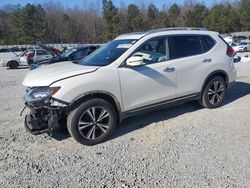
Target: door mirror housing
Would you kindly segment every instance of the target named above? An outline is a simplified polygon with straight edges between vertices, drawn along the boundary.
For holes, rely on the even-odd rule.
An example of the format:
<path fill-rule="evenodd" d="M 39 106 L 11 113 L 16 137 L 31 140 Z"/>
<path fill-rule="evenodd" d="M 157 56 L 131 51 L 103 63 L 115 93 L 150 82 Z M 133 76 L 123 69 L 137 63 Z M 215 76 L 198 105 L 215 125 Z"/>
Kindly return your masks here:
<path fill-rule="evenodd" d="M 233 58 L 233 62 L 236 63 L 240 62 L 241 61 L 241 57 L 239 56 L 234 56 Z"/>
<path fill-rule="evenodd" d="M 144 58 L 140 56 L 133 56 L 129 58 L 126 60 L 126 65 L 130 67 L 135 67 L 140 66 L 146 64 L 144 62 Z"/>

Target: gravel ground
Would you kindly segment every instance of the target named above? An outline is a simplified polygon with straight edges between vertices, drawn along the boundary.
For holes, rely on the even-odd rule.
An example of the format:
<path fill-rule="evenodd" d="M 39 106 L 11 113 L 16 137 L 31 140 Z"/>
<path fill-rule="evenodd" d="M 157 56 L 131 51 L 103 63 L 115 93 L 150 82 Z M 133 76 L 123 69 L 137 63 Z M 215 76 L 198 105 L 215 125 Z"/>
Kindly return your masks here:
<path fill-rule="evenodd" d="M 112 138 L 107 142 L 94 146 L 89 147 L 78 144 L 66 133 L 58 132 L 51 138 L 45 135 L 33 136 L 25 131 L 23 124 L 23 118 L 19 114 L 23 106 L 22 97 L 26 89 L 20 85 L 28 69 L 9 70 L 5 68 L 0 68 L 0 187 L 216 187 L 250 187 L 250 82 L 250 63 L 237 63 L 238 77 L 236 84 L 229 90 L 226 101 L 222 107 L 212 110 L 201 108 L 197 103 L 193 102 L 156 112 L 127 119 L 117 128 Z"/>

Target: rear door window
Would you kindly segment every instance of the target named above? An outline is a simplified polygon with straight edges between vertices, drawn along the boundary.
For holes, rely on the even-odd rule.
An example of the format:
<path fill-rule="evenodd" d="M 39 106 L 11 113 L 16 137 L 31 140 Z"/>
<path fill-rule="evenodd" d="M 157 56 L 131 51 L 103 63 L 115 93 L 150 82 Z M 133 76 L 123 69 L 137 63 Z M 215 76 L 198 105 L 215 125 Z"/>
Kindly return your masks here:
<path fill-rule="evenodd" d="M 48 53 L 46 51 L 42 50 L 37 50 L 37 55 L 48 55 Z"/>
<path fill-rule="evenodd" d="M 185 35 L 181 36 L 175 35 L 177 36 L 169 36 L 168 39 L 170 57 L 168 58 L 173 59 L 182 58 L 195 55 L 201 54 L 203 53 L 202 48 L 201 42 L 199 36 L 191 35 Z"/>

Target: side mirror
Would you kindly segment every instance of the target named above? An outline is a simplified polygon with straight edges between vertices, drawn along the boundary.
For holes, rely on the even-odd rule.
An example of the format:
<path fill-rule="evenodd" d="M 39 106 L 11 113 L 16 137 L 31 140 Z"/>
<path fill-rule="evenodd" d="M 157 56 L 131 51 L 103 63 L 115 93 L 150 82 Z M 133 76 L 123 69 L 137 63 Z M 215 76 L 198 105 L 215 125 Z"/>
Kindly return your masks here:
<path fill-rule="evenodd" d="M 233 58 L 233 62 L 236 63 L 240 62 L 241 61 L 241 57 L 239 56 L 234 56 Z"/>
<path fill-rule="evenodd" d="M 143 60 L 144 60 L 144 58 L 140 56 L 133 56 L 129 58 L 126 60 L 126 65 L 132 67 L 140 66 L 145 64 Z"/>

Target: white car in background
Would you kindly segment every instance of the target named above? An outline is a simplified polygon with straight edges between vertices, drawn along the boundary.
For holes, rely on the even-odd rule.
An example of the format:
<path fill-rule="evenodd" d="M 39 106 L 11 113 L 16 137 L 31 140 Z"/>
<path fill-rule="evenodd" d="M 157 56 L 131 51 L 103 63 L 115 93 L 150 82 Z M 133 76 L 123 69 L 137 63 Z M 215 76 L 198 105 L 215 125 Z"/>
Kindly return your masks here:
<path fill-rule="evenodd" d="M 236 43 L 232 42 L 230 45 L 232 46 L 236 53 L 237 52 L 245 52 L 250 51 L 250 43 L 244 42 Z"/>
<path fill-rule="evenodd" d="M 29 65 L 34 62 L 40 62 L 38 61 L 48 60 L 52 58 L 54 56 L 45 50 L 43 49 L 29 49 L 31 50 L 26 50 L 26 51 L 20 54 L 13 58 L 9 58 L 0 60 L 0 66 L 7 67 L 8 67 L 11 69 L 15 69 L 19 67 L 21 65 Z"/>

